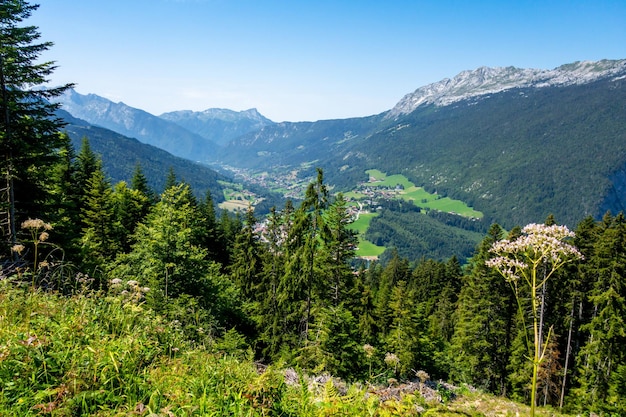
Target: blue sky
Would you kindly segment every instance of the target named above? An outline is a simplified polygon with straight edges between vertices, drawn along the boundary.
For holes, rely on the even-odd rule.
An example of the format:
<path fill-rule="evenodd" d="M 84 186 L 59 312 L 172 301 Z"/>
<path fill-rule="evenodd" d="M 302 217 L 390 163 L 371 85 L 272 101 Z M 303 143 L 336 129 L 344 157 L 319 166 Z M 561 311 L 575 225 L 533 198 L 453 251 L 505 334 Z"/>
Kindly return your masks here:
<path fill-rule="evenodd" d="M 367 116 L 388 110 L 405 95 L 424 85 L 454 76 L 461 71 L 486 66 L 511 66 L 548 69 L 579 60 L 626 59 L 626 0 L 453 1 L 449 0 L 378 1 L 216 0 L 40 0 L 40 7 L 26 23 L 39 26 L 43 40 L 54 42 L 54 47 L 42 58 L 56 61 L 59 67 L 51 78 L 51 85 L 73 82 L 81 94 L 93 93 L 157 114 L 175 110 L 202 110 L 215 107 L 236 110 L 255 108 L 274 121 L 302 121 Z"/>

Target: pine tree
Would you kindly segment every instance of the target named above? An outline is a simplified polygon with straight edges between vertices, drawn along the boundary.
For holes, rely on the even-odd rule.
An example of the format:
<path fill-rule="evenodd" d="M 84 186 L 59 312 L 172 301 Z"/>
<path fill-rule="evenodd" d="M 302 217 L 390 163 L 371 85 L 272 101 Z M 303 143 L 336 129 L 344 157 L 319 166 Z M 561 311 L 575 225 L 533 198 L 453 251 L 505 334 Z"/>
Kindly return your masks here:
<path fill-rule="evenodd" d="M 47 200 L 49 191 L 46 186 L 50 168 L 60 159 L 57 150 L 63 146 L 63 137 L 57 133 L 63 124 L 61 120 L 53 115 L 58 105 L 50 103 L 50 99 L 63 93 L 70 85 L 45 89 L 40 87 L 45 84 L 55 68 L 54 62 L 39 62 L 39 57 L 52 46 L 51 42 L 36 43 L 40 36 L 36 26 L 20 26 L 38 6 L 29 4 L 22 0 L 12 0 L 0 2 L 0 153 L 0 166 L 4 180 L 2 191 L 2 224 L 6 241 L 11 245 L 16 243 L 17 224 L 27 217 L 40 217 L 42 204 Z"/>
<path fill-rule="evenodd" d="M 604 407 L 617 407 L 614 411 L 618 413 L 626 411 L 626 407 L 619 395 L 623 387 L 618 386 L 615 372 L 626 365 L 626 280 L 626 220 L 622 212 L 613 219 L 608 214 L 603 218 L 602 231 L 595 245 L 593 258 L 589 260 L 595 273 L 595 278 L 589 299 L 593 307 L 593 315 L 589 323 L 580 327 L 588 333 L 588 339 L 580 351 L 578 360 L 579 374 L 578 378 L 579 388 L 574 390 L 575 397 L 582 405 L 600 410 Z"/>

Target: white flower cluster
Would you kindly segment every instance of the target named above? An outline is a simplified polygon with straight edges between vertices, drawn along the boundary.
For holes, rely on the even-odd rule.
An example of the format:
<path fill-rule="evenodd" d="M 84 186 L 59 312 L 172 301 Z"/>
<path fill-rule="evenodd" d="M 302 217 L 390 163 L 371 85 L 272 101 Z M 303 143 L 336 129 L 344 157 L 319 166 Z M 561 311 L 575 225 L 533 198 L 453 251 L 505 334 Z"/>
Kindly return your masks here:
<path fill-rule="evenodd" d="M 110 285 L 110 289 L 116 294 L 118 294 L 124 297 L 128 297 L 134 301 L 139 301 L 143 298 L 146 293 L 150 291 L 150 287 L 141 287 L 138 281 L 132 280 L 127 281 L 124 287 L 124 281 L 119 278 L 114 278 L 109 281 Z M 123 289 L 126 286 L 129 289 Z"/>
<path fill-rule="evenodd" d="M 513 240 L 502 240 L 494 243 L 489 251 L 496 256 L 486 261 L 487 266 L 495 268 L 508 280 L 514 281 L 520 278 L 520 274 L 532 267 L 536 268 L 540 263 L 547 262 L 552 264 L 553 270 L 571 259 L 583 259 L 582 255 L 575 246 L 566 242 L 576 235 L 565 226 L 537 224 L 532 223 L 524 227 L 520 236 Z"/>

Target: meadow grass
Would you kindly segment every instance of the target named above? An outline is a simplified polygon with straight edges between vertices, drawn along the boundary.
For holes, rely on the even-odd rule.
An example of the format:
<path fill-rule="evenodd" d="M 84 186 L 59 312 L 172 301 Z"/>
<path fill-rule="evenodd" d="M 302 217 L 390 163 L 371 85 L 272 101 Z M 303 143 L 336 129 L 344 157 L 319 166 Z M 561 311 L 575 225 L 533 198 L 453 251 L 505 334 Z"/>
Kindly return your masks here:
<path fill-rule="evenodd" d="M 412 201 L 417 207 L 436 210 L 471 218 L 483 218 L 483 213 L 472 208 L 460 200 L 455 200 L 448 197 L 442 197 L 428 192 L 422 187 L 417 187 L 403 175 L 397 174 L 389 176 L 378 170 L 373 169 L 365 171 L 370 177 L 378 181 L 367 185 L 374 186 L 396 187 L 398 185 L 402 186 L 398 193 L 398 197 L 408 201 Z"/>
<path fill-rule="evenodd" d="M 162 416 L 171 417 L 204 416 L 348 416 L 402 416 L 457 415 L 484 416 L 496 408 L 503 415 L 516 415 L 508 412 L 524 412 L 527 407 L 494 397 L 469 393 L 444 402 L 428 402 L 417 393 L 408 393 L 397 399 L 380 400 L 376 393 L 359 383 L 349 384 L 330 378 L 323 382 L 298 372 L 296 381 L 287 378 L 288 369 L 279 364 L 259 367 L 245 347 L 235 347 L 228 339 L 237 337 L 229 332 L 221 339 L 197 329 L 192 339 L 179 324 L 146 308 L 140 296 L 125 284 L 106 293 L 86 290 L 70 296 L 38 290 L 29 285 L 20 285 L 6 278 L 0 280 L 0 416 L 52 416 L 56 417 L 87 416 L 107 417 L 120 416 Z M 559 415 L 543 412 L 539 415 Z"/>
<path fill-rule="evenodd" d="M 364 235 L 370 224 L 372 219 L 379 215 L 376 213 L 361 213 L 356 221 L 352 222 L 348 227 L 352 230 L 358 232 L 359 237 L 358 247 L 356 252 L 356 256 L 361 257 L 376 257 L 381 255 L 385 251 L 385 247 L 378 246 L 371 242 L 364 239 Z"/>

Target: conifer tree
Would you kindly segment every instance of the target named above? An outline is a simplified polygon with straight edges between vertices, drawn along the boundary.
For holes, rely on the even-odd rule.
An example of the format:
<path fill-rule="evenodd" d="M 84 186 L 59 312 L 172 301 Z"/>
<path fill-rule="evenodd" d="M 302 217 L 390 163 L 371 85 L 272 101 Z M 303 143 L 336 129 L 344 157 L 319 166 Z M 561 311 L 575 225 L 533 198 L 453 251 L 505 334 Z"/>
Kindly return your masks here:
<path fill-rule="evenodd" d="M 451 378 L 456 381 L 470 383 L 502 395 L 506 394 L 507 366 L 509 362 L 511 343 L 515 335 L 512 335 L 516 306 L 511 289 L 497 273 L 486 266 L 485 261 L 491 257 L 489 250 L 493 243 L 500 240 L 503 234 L 501 227 L 495 223 L 490 228 L 486 236 L 479 246 L 477 254 L 470 260 L 470 273 L 462 278 L 462 284 L 455 314 L 455 327 L 450 346 L 450 364 Z"/>
<path fill-rule="evenodd" d="M 39 217 L 42 204 L 48 197 L 46 186 L 49 170 L 58 160 L 57 150 L 63 145 L 63 138 L 57 133 L 64 123 L 53 115 L 58 106 L 48 100 L 59 95 L 72 85 L 46 89 L 42 88 L 55 68 L 54 62 L 39 62 L 39 57 L 52 46 L 51 42 L 38 42 L 40 35 L 36 26 L 23 26 L 23 22 L 39 7 L 20 0 L 12 0 L 0 2 L 0 153 L 0 166 L 3 178 L 1 207 L 3 228 L 6 241 L 11 245 L 15 244 L 18 224 L 27 217 Z"/>
<path fill-rule="evenodd" d="M 60 161 L 54 167 L 54 171 L 51 180 L 50 219 L 55 231 L 55 242 L 63 249 L 66 260 L 77 261 L 80 247 L 80 238 L 82 230 L 80 212 L 80 196 L 83 190 L 79 190 L 74 181 L 76 170 L 76 154 L 68 135 L 62 134 L 64 143 L 59 152 Z"/>
<path fill-rule="evenodd" d="M 260 277 L 262 270 L 262 247 L 259 242 L 259 237 L 254 229 L 256 225 L 257 221 L 254 215 L 254 209 L 249 207 L 246 213 L 243 227 L 236 237 L 233 249 L 233 263 L 229 266 L 230 274 L 233 280 L 239 287 L 243 296 L 246 300 L 254 300 L 258 294 Z"/>
<path fill-rule="evenodd" d="M 125 182 L 121 181 L 115 185 L 114 191 L 112 196 L 113 200 L 112 203 L 114 208 L 115 226 L 114 230 L 116 243 L 122 252 L 129 252 L 131 248 L 132 243 L 134 243 L 133 236 L 138 223 L 146 217 L 150 209 L 150 202 L 149 197 L 138 189 L 129 188 Z"/>
<path fill-rule="evenodd" d="M 81 239 L 83 264 L 90 269 L 103 266 L 107 262 L 113 259 L 119 249 L 116 238 L 116 221 L 113 200 L 113 192 L 109 181 L 105 176 L 100 159 L 96 164 L 96 169 L 87 182 L 86 197 L 84 205 L 81 212 L 82 222 L 84 226 L 83 234 Z"/>
<path fill-rule="evenodd" d="M 583 331 L 588 332 L 588 337 L 579 354 L 578 361 L 579 375 L 577 379 L 579 387 L 573 391 L 578 404 L 600 411 L 605 407 L 610 411 L 620 414 L 626 411 L 626 407 L 621 396 L 624 392 L 619 371 L 623 372 L 626 362 L 626 282 L 624 278 L 626 274 L 626 220 L 621 212 L 614 219 L 608 214 L 603 218 L 601 234 L 594 246 L 593 257 L 590 261 L 595 278 L 589 296 L 589 300 L 593 307 L 593 314 L 589 323 L 582 326 Z"/>
<path fill-rule="evenodd" d="M 330 285 L 327 296 L 336 308 L 341 303 L 350 299 L 354 285 L 354 277 L 350 263 L 355 254 L 357 240 L 355 232 L 347 227 L 352 220 L 347 210 L 347 202 L 340 193 L 325 212 L 324 217 L 325 226 L 322 232 L 322 237 L 323 246 L 320 252 L 321 260 L 326 271 L 327 281 Z"/>
<path fill-rule="evenodd" d="M 130 188 L 138 191 L 144 195 L 148 198 L 149 203 L 155 203 L 156 197 L 154 190 L 152 190 L 148 184 L 148 181 L 143 171 L 143 169 L 140 163 L 137 163 L 135 166 L 132 178 L 131 179 Z"/>

